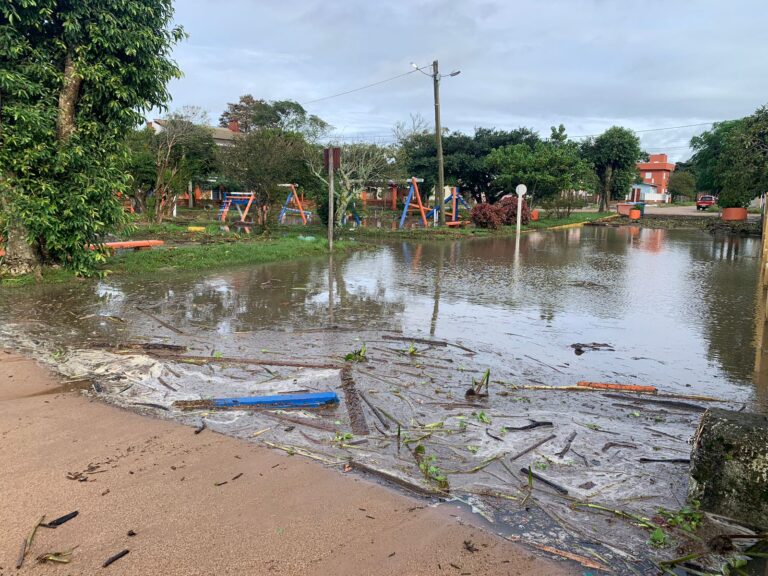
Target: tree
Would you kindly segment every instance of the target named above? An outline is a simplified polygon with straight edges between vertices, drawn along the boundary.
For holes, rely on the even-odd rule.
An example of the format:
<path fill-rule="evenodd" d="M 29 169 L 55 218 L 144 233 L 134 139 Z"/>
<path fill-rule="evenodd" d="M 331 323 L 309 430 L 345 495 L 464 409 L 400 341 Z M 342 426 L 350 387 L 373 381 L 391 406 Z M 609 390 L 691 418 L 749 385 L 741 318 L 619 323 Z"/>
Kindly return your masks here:
<path fill-rule="evenodd" d="M 176 204 L 178 196 L 186 190 L 190 182 L 203 179 L 212 173 L 217 166 L 216 147 L 211 130 L 206 124 L 206 114 L 197 107 L 186 107 L 158 122 L 158 127 L 145 129 L 139 137 L 129 138 L 132 159 L 129 164 L 133 178 L 133 196 L 140 211 L 159 222 L 169 215 Z M 155 175 L 150 185 L 147 176 L 150 161 Z M 153 193 L 153 202 L 150 209 L 151 214 L 147 212 L 147 200 L 149 193 Z"/>
<path fill-rule="evenodd" d="M 315 115 L 308 114 L 306 110 L 298 103 L 290 100 L 268 101 L 262 99 L 258 100 L 248 94 L 240 97 L 238 103 L 230 103 L 220 117 L 220 126 L 227 127 L 232 122 L 237 122 L 240 131 L 247 133 L 262 129 L 276 129 L 303 134 L 307 138 L 313 140 L 324 134 L 330 130 L 330 125 Z"/>
<path fill-rule="evenodd" d="M 734 128 L 730 131 L 726 139 L 722 155 L 718 163 L 721 170 L 720 179 L 722 186 L 718 199 L 718 205 L 723 208 L 740 207 L 747 207 L 754 198 L 768 191 L 768 110 L 763 106 L 753 114 L 745 118 Z"/>
<path fill-rule="evenodd" d="M 351 203 L 360 196 L 361 192 L 370 184 L 379 180 L 388 179 L 390 168 L 390 160 L 393 154 L 393 150 L 373 144 L 360 143 L 341 146 L 341 166 L 335 173 L 334 183 L 335 209 L 335 226 L 340 227 L 344 216 L 347 212 Z M 307 164 L 316 178 L 328 188 L 327 174 L 323 167 L 321 150 L 317 148 L 307 157 Z"/>
<path fill-rule="evenodd" d="M 748 206 L 752 199 L 768 190 L 768 109 L 762 106 L 753 114 L 741 119 L 714 124 L 712 129 L 691 139 L 691 145 L 694 150 L 691 162 L 695 168 L 697 187 L 718 196 L 718 203 L 722 208 Z"/>
<path fill-rule="evenodd" d="M 632 131 L 615 125 L 596 138 L 591 138 L 585 141 L 582 147 L 582 152 L 585 158 L 591 162 L 599 183 L 599 211 L 606 211 L 612 195 L 616 196 L 626 193 L 635 176 L 637 163 L 643 155 L 638 138 Z"/>
<path fill-rule="evenodd" d="M 669 182 L 669 192 L 674 200 L 677 197 L 683 197 L 691 199 L 695 199 L 696 193 L 696 181 L 694 175 L 690 172 L 682 172 L 674 171 L 670 177 Z"/>
<path fill-rule="evenodd" d="M 168 101 L 167 82 L 181 74 L 169 55 L 172 47 L 185 36 L 180 26 L 171 28 L 173 12 L 171 0 L 86 0 L 75 2 L 48 0 L 5 0 L 0 6 L 0 205 L 6 225 L 7 248 L 3 267 L 13 274 L 34 271 L 42 262 L 59 262 L 82 274 L 88 274 L 104 256 L 88 246 L 123 223 L 124 215 L 116 194 L 127 189 L 125 135 L 143 120 L 141 113 Z"/>
<path fill-rule="evenodd" d="M 569 141 L 562 125 L 558 128 L 552 127 L 552 136 L 549 140 L 536 142 L 532 147 L 527 144 L 518 144 L 495 149 L 486 157 L 486 167 L 494 177 L 494 187 L 501 193 L 511 194 L 519 183 L 526 184 L 530 195 L 540 202 L 551 199 L 562 193 L 582 189 L 586 186 L 590 179 L 591 165 L 581 157 L 578 144 Z"/>
<path fill-rule="evenodd" d="M 728 167 L 728 160 L 724 155 L 727 140 L 732 132 L 740 127 L 742 119 L 715 123 L 712 129 L 692 138 L 690 143 L 694 153 L 690 160 L 696 176 L 696 186 L 698 190 L 707 192 L 717 197 L 720 193 L 724 184 L 723 178 L 724 172 Z"/>
<path fill-rule="evenodd" d="M 445 134 L 443 138 L 444 160 L 446 183 L 457 185 L 464 191 L 470 193 L 477 201 L 481 201 L 484 193 L 491 201 L 501 196 L 500 189 L 494 186 L 494 179 L 485 162 L 486 158 L 491 151 L 502 146 L 522 144 L 532 147 L 540 139 L 535 132 L 526 128 L 520 128 L 512 131 L 478 128 L 473 136 L 457 132 Z M 398 156 L 402 167 L 407 176 L 415 176 L 424 178 L 423 189 L 428 190 L 434 188 L 436 179 L 437 170 L 436 147 L 434 135 L 426 130 L 409 134 L 405 139 L 398 141 L 400 149 Z"/>
<path fill-rule="evenodd" d="M 293 183 L 310 183 L 312 179 L 309 174 L 305 162 L 307 144 L 300 134 L 285 131 L 275 128 L 263 128 L 246 134 L 235 140 L 234 145 L 221 150 L 221 163 L 226 177 L 241 184 L 245 189 L 255 191 L 259 204 L 274 207 L 278 196 L 278 184 Z M 264 227 L 269 230 L 270 222 L 268 218 Z"/>

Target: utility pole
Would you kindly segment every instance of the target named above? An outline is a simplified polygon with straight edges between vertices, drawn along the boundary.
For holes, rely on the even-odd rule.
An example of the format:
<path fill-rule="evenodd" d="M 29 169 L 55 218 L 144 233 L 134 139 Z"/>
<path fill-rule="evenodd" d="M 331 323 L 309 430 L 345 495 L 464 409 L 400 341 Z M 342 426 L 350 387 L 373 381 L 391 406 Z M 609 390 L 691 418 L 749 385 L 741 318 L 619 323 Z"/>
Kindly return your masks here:
<path fill-rule="evenodd" d="M 329 251 L 333 253 L 334 218 L 334 195 L 334 159 L 333 148 L 328 148 L 328 195 L 328 239 Z"/>
<path fill-rule="evenodd" d="M 444 185 L 444 168 L 440 111 L 440 99 L 439 86 L 440 80 L 438 60 L 435 60 L 432 65 L 433 69 L 434 101 L 435 113 L 435 124 L 438 170 L 438 176 L 435 197 L 436 203 L 439 208 L 439 225 L 445 226 Z"/>

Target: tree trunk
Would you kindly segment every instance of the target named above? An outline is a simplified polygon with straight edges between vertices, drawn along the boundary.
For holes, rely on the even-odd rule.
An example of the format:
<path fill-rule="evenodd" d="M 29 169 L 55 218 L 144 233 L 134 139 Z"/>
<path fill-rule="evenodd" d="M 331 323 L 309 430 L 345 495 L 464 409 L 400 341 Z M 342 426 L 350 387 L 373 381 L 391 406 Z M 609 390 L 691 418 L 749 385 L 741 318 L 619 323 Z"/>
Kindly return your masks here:
<path fill-rule="evenodd" d="M 12 218 L 8 221 L 7 228 L 6 256 L 3 259 L 2 265 L 3 271 L 13 276 L 32 273 L 39 270 L 40 263 L 38 255 L 33 247 L 28 241 L 29 234 L 24 224 L 17 218 Z"/>
<path fill-rule="evenodd" d="M 82 77 L 76 72 L 72 56 L 69 51 L 65 58 L 63 85 L 59 97 L 57 123 L 57 136 L 60 141 L 66 141 L 72 134 L 76 128 L 75 117 L 76 107 L 82 82 Z"/>
<path fill-rule="evenodd" d="M 607 167 L 603 174 L 602 188 L 600 197 L 599 212 L 607 212 L 610 198 L 612 178 L 612 167 Z"/>
<path fill-rule="evenodd" d="M 5 244 L 5 256 L 0 259 L 2 271 L 13 276 L 39 271 L 40 261 L 39 254 L 27 240 L 29 235 L 25 225 L 15 214 L 11 206 L 9 198 L 0 193 L 0 210 L 5 214 L 7 221 L 7 238 Z M 4 240 L 0 236 L 0 243 Z"/>
<path fill-rule="evenodd" d="M 137 189 L 133 195 L 134 204 L 134 208 L 135 212 L 141 214 L 142 218 L 147 218 L 147 191 Z"/>
<path fill-rule="evenodd" d="M 24 223 L 16 217 L 13 208 L 7 198 L 2 198 L 0 204 L 4 212 L 8 217 L 8 235 L 6 247 L 6 255 L 3 262 L 3 268 L 12 275 L 24 274 L 39 270 L 40 264 L 40 249 L 44 250 L 43 239 L 39 239 L 40 243 L 37 250 L 29 241 L 29 233 Z M 74 132 L 76 125 L 75 121 L 76 107 L 79 97 L 82 79 L 76 71 L 72 55 L 69 51 L 65 57 L 62 88 L 59 96 L 57 122 L 57 139 L 61 142 L 66 141 Z"/>

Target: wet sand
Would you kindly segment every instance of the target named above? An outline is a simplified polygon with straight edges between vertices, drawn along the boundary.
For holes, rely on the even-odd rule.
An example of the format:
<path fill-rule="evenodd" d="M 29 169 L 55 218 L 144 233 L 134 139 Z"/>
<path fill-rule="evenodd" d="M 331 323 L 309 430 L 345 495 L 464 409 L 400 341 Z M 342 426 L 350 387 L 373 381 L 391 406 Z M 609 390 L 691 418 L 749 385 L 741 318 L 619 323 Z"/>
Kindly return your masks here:
<path fill-rule="evenodd" d="M 414 499 L 353 475 L 346 475 L 297 457 L 290 457 L 206 430 L 196 435 L 189 427 L 128 412 L 63 389 L 60 381 L 33 361 L 0 350 L 0 536 L 0 576 L 16 573 L 55 574 L 195 575 L 248 574 L 422 575 L 433 574 L 521 574 L 553 575 L 581 573 L 569 565 L 536 557 L 513 544 L 459 521 L 452 507 L 429 508 L 428 501 Z M 21 571 L 14 569 L 21 543 L 41 514 L 49 520 L 78 509 L 80 515 L 55 530 L 40 528 Z M 39 554 L 65 550 L 77 546 L 70 565 L 41 565 L 34 560 Z M 130 553 L 107 568 L 100 568 L 104 560 L 126 548 Z M 84 472 L 85 482 L 66 478 L 68 473 Z"/>

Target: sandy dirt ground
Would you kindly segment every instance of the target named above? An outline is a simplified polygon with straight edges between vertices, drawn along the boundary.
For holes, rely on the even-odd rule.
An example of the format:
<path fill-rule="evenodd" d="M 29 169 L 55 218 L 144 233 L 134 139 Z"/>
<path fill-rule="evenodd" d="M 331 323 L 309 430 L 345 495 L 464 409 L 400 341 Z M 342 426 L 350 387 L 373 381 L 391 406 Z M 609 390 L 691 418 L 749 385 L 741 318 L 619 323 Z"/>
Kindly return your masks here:
<path fill-rule="evenodd" d="M 0 574 L 119 574 L 123 575 L 324 574 L 344 575 L 511 574 L 561 575 L 582 573 L 568 564 L 536 557 L 518 546 L 467 524 L 456 509 L 446 505 L 437 508 L 353 475 L 344 475 L 303 459 L 287 456 L 206 430 L 197 435 L 188 427 L 124 411 L 88 398 L 62 384 L 31 360 L 0 350 L 0 551 Z M 39 528 L 21 571 L 15 568 L 21 544 L 41 514 L 50 520 L 77 509 L 79 516 L 55 529 Z M 35 559 L 41 554 L 76 548 L 68 565 L 39 564 Z M 125 549 L 131 552 L 107 568 L 100 567 L 107 558 Z M 67 478 L 84 472 L 85 481 Z"/>

